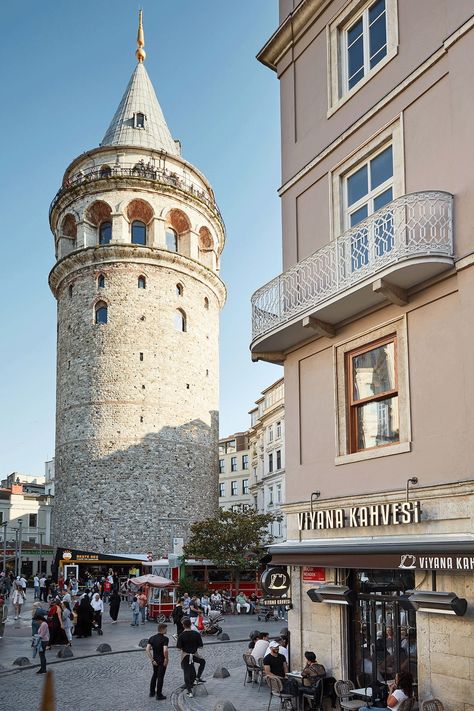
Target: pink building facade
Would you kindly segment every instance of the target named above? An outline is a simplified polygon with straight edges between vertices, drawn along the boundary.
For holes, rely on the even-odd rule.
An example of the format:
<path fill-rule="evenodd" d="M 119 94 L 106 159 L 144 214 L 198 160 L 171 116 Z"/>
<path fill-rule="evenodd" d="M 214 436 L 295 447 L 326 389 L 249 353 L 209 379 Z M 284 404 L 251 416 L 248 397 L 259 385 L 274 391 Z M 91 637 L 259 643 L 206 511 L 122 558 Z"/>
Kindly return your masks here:
<path fill-rule="evenodd" d="M 283 364 L 285 377 L 287 542 L 272 547 L 273 564 L 288 566 L 292 579 L 293 611 L 290 615 L 293 665 L 300 666 L 304 650 L 312 648 L 335 678 L 351 678 L 358 687 L 390 680 L 399 669 L 412 671 L 420 700 L 437 695 L 452 711 L 472 711 L 474 588 L 474 379 L 471 375 L 474 345 L 474 141 L 472 131 L 474 103 L 474 19 L 472 2 L 461 0 L 371 0 L 280 0 L 280 24 L 257 57 L 277 73 L 281 89 L 283 273 L 252 295 L 252 357 Z M 331 602 L 313 602 L 309 594 L 321 585 L 337 585 Z M 457 603 L 440 593 L 453 593 L 468 604 L 464 615 L 452 614 Z"/>

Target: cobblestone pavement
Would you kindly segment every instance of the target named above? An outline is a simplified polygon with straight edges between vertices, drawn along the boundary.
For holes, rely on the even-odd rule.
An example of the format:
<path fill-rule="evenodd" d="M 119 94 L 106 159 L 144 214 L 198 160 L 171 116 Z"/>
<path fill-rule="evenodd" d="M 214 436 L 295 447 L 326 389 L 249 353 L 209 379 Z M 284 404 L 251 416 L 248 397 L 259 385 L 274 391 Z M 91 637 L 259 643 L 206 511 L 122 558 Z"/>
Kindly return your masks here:
<path fill-rule="evenodd" d="M 56 711 L 146 711 L 150 710 L 173 711 L 169 700 L 170 692 L 182 684 L 182 672 L 179 665 L 180 657 L 177 649 L 171 649 L 169 666 L 165 679 L 164 692 L 168 697 L 166 701 L 160 702 L 148 697 L 151 665 L 144 652 L 128 652 L 73 660 L 49 666 L 54 671 L 54 681 L 56 696 Z M 44 677 L 35 673 L 32 668 L 21 671 L 13 672 L 0 677 L 0 709 L 18 708 L 27 711 L 38 711 Z M 210 678 L 217 667 L 224 665 L 228 668 L 242 667 L 242 644 L 236 643 L 207 645 L 204 651 L 206 662 L 205 678 Z M 252 707 L 246 706 L 246 711 L 253 711 Z"/>

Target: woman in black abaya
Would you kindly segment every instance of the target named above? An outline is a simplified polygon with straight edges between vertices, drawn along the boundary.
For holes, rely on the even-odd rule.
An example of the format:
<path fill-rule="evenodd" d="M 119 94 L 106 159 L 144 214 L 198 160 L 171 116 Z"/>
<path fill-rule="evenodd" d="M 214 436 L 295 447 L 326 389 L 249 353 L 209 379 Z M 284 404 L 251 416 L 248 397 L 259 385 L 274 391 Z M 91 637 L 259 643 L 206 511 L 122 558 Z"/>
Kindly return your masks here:
<path fill-rule="evenodd" d="M 92 630 L 92 625 L 94 617 L 94 611 L 90 603 L 89 597 L 86 593 L 82 598 L 76 610 L 77 614 L 77 621 L 75 625 L 74 634 L 78 638 L 91 636 Z"/>
<path fill-rule="evenodd" d="M 109 601 L 110 605 L 109 606 L 109 613 L 113 623 L 116 623 L 117 621 L 120 605 L 121 599 L 120 601 L 120 596 L 117 590 L 114 590 L 110 596 Z"/>

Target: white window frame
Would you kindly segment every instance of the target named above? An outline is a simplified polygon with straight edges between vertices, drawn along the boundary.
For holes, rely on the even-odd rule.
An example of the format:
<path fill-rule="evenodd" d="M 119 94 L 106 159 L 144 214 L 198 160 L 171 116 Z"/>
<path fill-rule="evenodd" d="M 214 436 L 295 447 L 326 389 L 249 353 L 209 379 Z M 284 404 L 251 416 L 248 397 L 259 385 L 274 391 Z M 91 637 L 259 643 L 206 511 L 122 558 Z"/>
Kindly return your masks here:
<path fill-rule="evenodd" d="M 348 172 L 343 175 L 343 230 L 351 229 L 350 220 L 350 215 L 362 207 L 366 204 L 368 205 L 367 217 L 374 213 L 374 199 L 390 188 L 392 189 L 392 201 L 394 198 L 394 179 L 393 146 L 390 140 L 388 143 L 381 146 L 373 153 L 360 163 L 359 163 Z M 370 165 L 372 161 L 389 147 L 392 147 L 392 163 L 393 165 L 392 176 L 373 190 L 370 189 Z M 368 174 L 368 192 L 361 198 L 350 206 L 348 204 L 348 182 L 349 178 L 360 170 L 360 169 L 367 164 Z"/>
<path fill-rule="evenodd" d="M 380 71 L 390 61 L 398 54 L 398 0 L 386 0 L 386 37 L 387 51 L 385 56 L 372 68 L 364 62 L 364 66 L 367 70 L 361 80 L 352 88 L 348 90 L 347 63 L 347 29 L 355 23 L 360 17 L 364 17 L 375 0 L 351 0 L 332 20 L 327 27 L 328 65 L 328 118 L 336 111 Z M 364 41 L 364 51 L 368 54 L 366 47 L 368 43 Z"/>
<path fill-rule="evenodd" d="M 332 239 L 340 235 L 348 228 L 347 215 L 347 186 L 346 179 L 360 168 L 365 162 L 369 161 L 390 144 L 392 145 L 393 175 L 391 184 L 392 190 L 392 200 L 405 194 L 405 176 L 403 134 L 403 116 L 399 116 L 396 120 L 382 130 L 332 168 L 330 172 L 331 200 L 332 209 L 331 222 L 331 229 Z M 350 206 L 352 212 L 355 206 Z"/>
<path fill-rule="evenodd" d="M 233 480 L 235 481 L 231 481 L 231 496 L 237 496 L 238 494 L 238 484 L 237 480 Z"/>
<path fill-rule="evenodd" d="M 225 498 L 225 482 L 220 482 L 219 485 L 219 497 L 223 498 L 224 496 Z"/>

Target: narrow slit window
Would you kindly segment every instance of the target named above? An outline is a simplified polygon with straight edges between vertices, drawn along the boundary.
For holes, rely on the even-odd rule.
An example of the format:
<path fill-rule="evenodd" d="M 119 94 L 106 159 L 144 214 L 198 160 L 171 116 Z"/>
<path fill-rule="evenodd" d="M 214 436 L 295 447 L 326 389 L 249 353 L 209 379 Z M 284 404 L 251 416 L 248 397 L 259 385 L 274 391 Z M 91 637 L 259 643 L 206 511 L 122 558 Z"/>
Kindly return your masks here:
<path fill-rule="evenodd" d="M 139 276 L 138 279 L 138 288 L 141 289 L 145 289 L 146 287 L 146 278 L 143 276 Z"/>
<path fill-rule="evenodd" d="M 98 276 L 97 285 L 99 289 L 101 289 L 105 288 L 105 276 L 102 274 Z"/>

